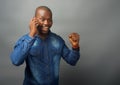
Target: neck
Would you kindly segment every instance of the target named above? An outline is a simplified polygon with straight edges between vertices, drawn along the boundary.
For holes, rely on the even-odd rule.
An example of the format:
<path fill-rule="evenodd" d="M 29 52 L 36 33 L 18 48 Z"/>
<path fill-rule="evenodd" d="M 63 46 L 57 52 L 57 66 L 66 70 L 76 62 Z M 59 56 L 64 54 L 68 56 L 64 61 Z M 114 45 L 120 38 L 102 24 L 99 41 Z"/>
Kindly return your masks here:
<path fill-rule="evenodd" d="M 47 34 L 39 33 L 39 37 L 44 40 L 45 39 L 49 36 L 49 31 Z"/>
<path fill-rule="evenodd" d="M 48 34 L 47 35 L 39 34 L 39 37 L 44 40 L 45 39 L 47 38 Z"/>

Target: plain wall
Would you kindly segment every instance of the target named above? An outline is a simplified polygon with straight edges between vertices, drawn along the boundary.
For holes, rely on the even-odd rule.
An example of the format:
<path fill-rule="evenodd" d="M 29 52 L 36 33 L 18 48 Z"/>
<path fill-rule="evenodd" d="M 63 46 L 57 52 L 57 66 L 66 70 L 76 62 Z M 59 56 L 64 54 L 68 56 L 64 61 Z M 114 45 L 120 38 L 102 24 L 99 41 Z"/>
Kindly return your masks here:
<path fill-rule="evenodd" d="M 53 13 L 53 21 L 54 23 L 51 29 L 54 32 L 60 35 L 65 41 L 69 48 L 70 44 L 68 40 L 68 36 L 71 32 L 75 32 L 79 33 L 81 37 L 80 41 L 81 49 L 80 47 L 81 57 L 76 66 L 71 66 L 67 64 L 64 60 L 61 61 L 60 70 L 60 85 L 120 85 L 120 55 L 119 57 L 120 51 L 120 17 L 120 0 L 65 0 L 0 0 L 0 85 L 22 85 L 22 84 L 24 77 L 24 70 L 25 64 L 21 65 L 22 66 L 17 67 L 11 64 L 10 57 L 9 57 L 15 43 L 21 36 L 29 32 L 29 21 L 34 15 L 35 9 L 37 6 L 44 5 L 48 6 L 52 11 Z"/>

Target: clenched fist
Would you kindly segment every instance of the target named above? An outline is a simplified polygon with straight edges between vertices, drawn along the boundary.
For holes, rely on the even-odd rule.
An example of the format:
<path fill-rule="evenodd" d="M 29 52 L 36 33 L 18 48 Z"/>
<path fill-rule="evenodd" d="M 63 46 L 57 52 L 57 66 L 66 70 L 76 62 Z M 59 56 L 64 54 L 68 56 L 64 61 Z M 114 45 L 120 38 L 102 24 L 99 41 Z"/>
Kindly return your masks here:
<path fill-rule="evenodd" d="M 77 33 L 71 33 L 69 36 L 69 40 L 72 46 L 72 48 L 74 48 L 75 49 L 81 47 L 79 45 L 80 35 Z"/>

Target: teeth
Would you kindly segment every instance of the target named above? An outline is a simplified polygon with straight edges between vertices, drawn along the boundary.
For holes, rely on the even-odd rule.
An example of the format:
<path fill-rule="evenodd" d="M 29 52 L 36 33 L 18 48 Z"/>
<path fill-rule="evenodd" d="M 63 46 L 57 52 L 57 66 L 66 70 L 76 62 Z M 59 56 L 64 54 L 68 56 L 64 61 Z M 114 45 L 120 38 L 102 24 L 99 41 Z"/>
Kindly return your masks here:
<path fill-rule="evenodd" d="M 48 29 L 48 27 L 43 27 L 43 29 L 41 30 L 47 31 Z"/>
<path fill-rule="evenodd" d="M 47 27 L 42 27 L 45 28 L 49 28 Z"/>

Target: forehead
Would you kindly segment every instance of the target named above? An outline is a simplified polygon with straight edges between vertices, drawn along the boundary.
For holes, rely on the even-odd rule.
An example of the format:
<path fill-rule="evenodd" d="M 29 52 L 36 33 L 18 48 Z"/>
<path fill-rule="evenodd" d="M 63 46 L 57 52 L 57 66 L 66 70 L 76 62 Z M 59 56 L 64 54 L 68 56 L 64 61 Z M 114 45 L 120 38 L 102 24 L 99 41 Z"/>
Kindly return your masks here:
<path fill-rule="evenodd" d="M 51 12 L 49 10 L 43 9 L 38 9 L 37 12 L 37 16 L 40 17 L 46 17 L 51 18 L 52 16 Z"/>

